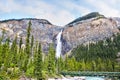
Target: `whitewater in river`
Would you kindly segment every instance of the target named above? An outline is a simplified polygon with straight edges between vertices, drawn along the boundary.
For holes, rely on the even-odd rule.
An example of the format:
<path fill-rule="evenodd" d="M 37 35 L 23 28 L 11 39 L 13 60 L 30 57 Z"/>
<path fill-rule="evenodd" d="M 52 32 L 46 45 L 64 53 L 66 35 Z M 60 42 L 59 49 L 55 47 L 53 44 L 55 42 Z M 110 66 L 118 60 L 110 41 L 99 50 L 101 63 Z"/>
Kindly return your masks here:
<path fill-rule="evenodd" d="M 62 29 L 58 34 L 56 38 L 57 39 L 57 43 L 56 52 L 56 58 L 59 58 L 61 54 L 62 46 L 61 38 L 62 34 Z"/>
<path fill-rule="evenodd" d="M 68 78 L 65 77 L 56 79 L 52 78 L 47 80 L 106 80 L 104 78 L 100 77 L 93 77 L 81 76 L 82 77 L 78 76 L 73 76 L 75 77 L 66 77 Z"/>

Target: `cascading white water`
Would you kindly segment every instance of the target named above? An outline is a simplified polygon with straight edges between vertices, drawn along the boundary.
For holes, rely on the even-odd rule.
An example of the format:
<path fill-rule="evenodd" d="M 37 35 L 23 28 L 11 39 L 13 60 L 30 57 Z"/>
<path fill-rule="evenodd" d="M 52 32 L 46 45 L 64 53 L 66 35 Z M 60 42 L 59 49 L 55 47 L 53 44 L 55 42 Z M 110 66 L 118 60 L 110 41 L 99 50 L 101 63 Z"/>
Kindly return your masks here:
<path fill-rule="evenodd" d="M 57 41 L 56 54 L 56 58 L 59 58 L 60 57 L 62 48 L 62 42 L 61 41 L 62 29 L 61 32 L 58 33 L 57 38 L 56 36 Z"/>

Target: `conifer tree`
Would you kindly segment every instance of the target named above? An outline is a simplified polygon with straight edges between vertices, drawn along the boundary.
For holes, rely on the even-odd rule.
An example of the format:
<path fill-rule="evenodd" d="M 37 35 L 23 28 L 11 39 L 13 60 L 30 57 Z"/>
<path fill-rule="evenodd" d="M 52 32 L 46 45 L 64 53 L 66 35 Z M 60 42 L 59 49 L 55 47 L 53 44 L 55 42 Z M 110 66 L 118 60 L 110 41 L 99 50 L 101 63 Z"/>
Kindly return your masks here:
<path fill-rule="evenodd" d="M 20 50 L 23 43 L 22 38 L 22 36 L 20 39 L 19 46 Z"/>
<path fill-rule="evenodd" d="M 32 34 L 31 43 L 31 56 L 33 60 L 34 54 L 33 56 L 33 51 L 34 39 L 33 35 Z"/>
<path fill-rule="evenodd" d="M 57 65 L 56 63 L 57 67 L 55 68 L 58 68 L 58 73 L 62 71 L 64 68 L 64 63 L 62 57 L 60 56 L 61 57 L 57 59 Z"/>
<path fill-rule="evenodd" d="M 31 21 L 29 21 L 27 31 L 26 44 L 26 52 L 28 56 L 29 59 L 30 56 L 30 36 L 31 26 L 31 24 L 32 26 Z"/>
<path fill-rule="evenodd" d="M 4 55 L 6 55 L 2 58 L 4 58 L 4 65 L 6 69 L 9 67 L 10 67 L 10 57 L 9 50 L 10 52 L 9 44 L 9 40 L 10 42 L 9 38 L 7 38 L 5 43 L 4 44 L 4 48 L 3 52 L 4 50 Z"/>
<path fill-rule="evenodd" d="M 33 47 L 34 43 L 34 38 L 32 34 L 31 43 L 31 49 Z"/>
<path fill-rule="evenodd" d="M 86 68 L 86 64 L 83 58 L 81 65 L 82 63 L 82 70 L 84 70 L 85 72 Z"/>
<path fill-rule="evenodd" d="M 31 26 L 31 24 L 32 26 L 31 21 L 29 21 L 27 31 L 26 41 L 26 45 L 25 52 L 26 54 L 24 62 L 24 67 L 23 68 L 25 72 L 27 71 L 27 67 L 30 60 L 30 36 Z"/>
<path fill-rule="evenodd" d="M 39 46 L 37 56 L 35 63 L 35 67 L 34 71 L 35 75 L 37 78 L 37 80 L 42 80 L 43 79 L 42 72 L 43 66 L 42 57 L 41 44 L 39 42 Z"/>
<path fill-rule="evenodd" d="M 68 66 L 69 68 L 68 63 L 68 54 L 67 56 L 66 54 L 64 63 L 65 67 L 64 66 L 65 70 L 68 70 Z"/>
<path fill-rule="evenodd" d="M 12 44 L 11 48 L 12 58 L 12 62 L 13 64 L 17 64 L 17 56 L 16 58 L 17 52 L 17 36 L 16 36 Z"/>
<path fill-rule="evenodd" d="M 48 72 L 51 74 L 55 74 L 55 51 L 53 47 L 53 45 L 50 45 L 48 56 Z"/>
<path fill-rule="evenodd" d="M 46 54 L 44 57 L 43 66 L 44 66 L 43 70 L 47 72 L 48 70 L 48 56 Z"/>

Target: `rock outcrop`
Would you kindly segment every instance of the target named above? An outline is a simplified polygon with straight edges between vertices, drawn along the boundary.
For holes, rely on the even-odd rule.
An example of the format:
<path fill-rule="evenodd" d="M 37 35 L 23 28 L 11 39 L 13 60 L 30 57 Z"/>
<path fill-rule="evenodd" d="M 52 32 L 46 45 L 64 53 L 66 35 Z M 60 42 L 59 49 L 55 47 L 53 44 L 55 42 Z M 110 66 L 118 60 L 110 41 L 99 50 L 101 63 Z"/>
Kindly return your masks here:
<path fill-rule="evenodd" d="M 2 31 L 5 30 L 5 37 L 9 37 L 11 42 L 15 37 L 16 36 L 17 36 L 19 41 L 20 38 L 21 36 L 25 44 L 25 40 L 27 32 L 28 23 L 30 20 L 32 24 L 31 29 L 32 27 L 31 31 L 31 35 L 33 35 L 35 40 L 36 41 L 40 42 L 42 44 L 42 48 L 45 53 L 47 53 L 49 46 L 49 44 L 53 43 L 53 40 L 57 34 L 58 34 L 61 29 L 61 28 L 60 26 L 56 26 L 50 23 L 49 21 L 42 19 L 27 18 L 27 19 L 9 20 L 1 21 L 0 24 L 0 35 L 2 35 Z"/>
<path fill-rule="evenodd" d="M 68 51 L 72 49 L 73 48 L 74 48 L 83 43 L 88 43 L 97 42 L 95 41 L 103 40 L 112 36 L 115 34 L 117 34 L 119 31 L 118 27 L 116 26 L 118 26 L 116 22 L 116 21 L 111 18 L 107 18 L 102 15 L 99 14 L 99 13 L 91 13 L 83 17 L 81 17 L 77 19 L 65 26 L 65 28 L 63 32 L 63 49 L 66 49 L 63 51 L 67 50 Z M 87 19 L 86 19 L 86 16 L 91 18 Z M 92 16 L 90 15 L 92 14 Z"/>

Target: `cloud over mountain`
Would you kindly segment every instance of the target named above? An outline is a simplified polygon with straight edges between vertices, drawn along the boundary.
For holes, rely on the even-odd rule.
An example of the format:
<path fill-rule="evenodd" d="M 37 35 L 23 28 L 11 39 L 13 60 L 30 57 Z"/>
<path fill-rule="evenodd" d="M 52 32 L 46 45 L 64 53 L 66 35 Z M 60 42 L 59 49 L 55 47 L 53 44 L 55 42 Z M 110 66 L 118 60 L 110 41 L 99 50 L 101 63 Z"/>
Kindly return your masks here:
<path fill-rule="evenodd" d="M 120 12 L 120 6 L 118 4 L 120 1 L 118 0 L 98 0 L 100 1 L 92 0 L 63 0 L 59 1 L 55 0 L 0 0 L 0 11 L 1 19 L 19 18 L 23 18 L 25 17 L 30 18 L 28 17 L 35 18 L 41 18 L 46 19 L 50 21 L 54 24 L 58 25 L 62 25 L 62 26 L 73 20 L 78 17 L 90 13 L 88 12 L 95 11 L 100 12 L 100 13 L 105 15 L 106 16 L 113 16 L 111 17 L 119 16 Z"/>

